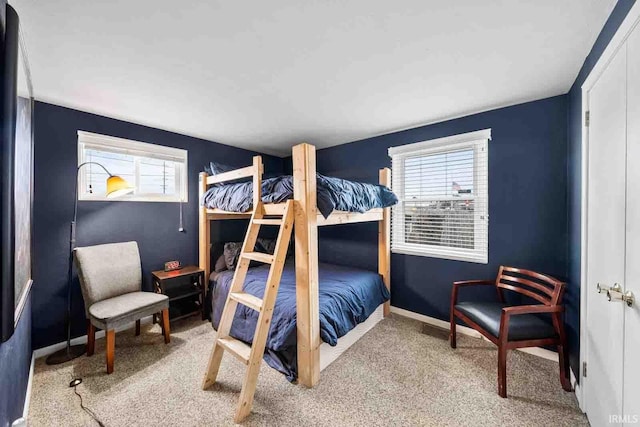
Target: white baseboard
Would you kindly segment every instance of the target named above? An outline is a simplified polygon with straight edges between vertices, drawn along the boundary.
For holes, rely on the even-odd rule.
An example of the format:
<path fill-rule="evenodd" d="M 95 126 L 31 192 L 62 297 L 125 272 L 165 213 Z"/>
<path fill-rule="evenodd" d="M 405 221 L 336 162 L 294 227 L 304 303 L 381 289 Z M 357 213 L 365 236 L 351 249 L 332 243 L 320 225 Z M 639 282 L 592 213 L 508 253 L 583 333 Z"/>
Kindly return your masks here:
<path fill-rule="evenodd" d="M 31 396 L 34 372 L 35 360 L 33 353 L 32 354 L 28 383 L 26 393 L 24 406 L 23 411 L 23 416 L 24 420 L 27 420 L 29 411 Z"/>
<path fill-rule="evenodd" d="M 423 322 L 430 325 L 444 329 L 449 330 L 450 326 L 449 322 L 438 319 L 393 306 L 391 306 L 391 312 L 399 315 Z M 527 348 L 517 349 L 519 351 L 537 356 L 558 363 L 558 354 L 552 351 L 538 347 Z M 471 337 L 483 339 L 488 341 L 484 336 L 472 328 L 465 326 L 457 325 L 456 329 L 457 333 Z"/>
<path fill-rule="evenodd" d="M 22 417 L 17 419 L 12 422 L 12 427 L 23 427 L 27 426 L 27 422 L 30 404 L 33 379 L 35 362 L 35 358 L 32 352 L 32 358 L 31 358 L 29 374 L 27 388 L 25 394 L 25 400 L 23 408 L 23 412 Z"/>
<path fill-rule="evenodd" d="M 576 398 L 578 402 L 578 405 L 582 412 L 585 412 L 583 405 L 582 398 L 582 391 L 579 384 L 578 383 L 575 375 L 573 370 L 571 368 L 569 369 L 570 373 L 570 382 L 574 390 Z"/>
<path fill-rule="evenodd" d="M 46 347 L 35 350 L 33 353 L 34 358 L 37 359 L 47 356 L 59 350 L 63 349 L 66 345 L 66 341 L 58 343 Z M 71 341 L 71 345 L 86 344 L 87 342 L 87 335 L 82 335 L 84 336 L 73 338 Z M 121 327 L 116 328 L 116 332 L 120 332 L 131 328 L 135 325 L 135 321 Z M 152 316 L 148 316 L 141 319 L 141 325 L 145 325 L 152 322 Z M 101 330 L 96 332 L 96 340 L 105 337 L 105 331 Z"/>

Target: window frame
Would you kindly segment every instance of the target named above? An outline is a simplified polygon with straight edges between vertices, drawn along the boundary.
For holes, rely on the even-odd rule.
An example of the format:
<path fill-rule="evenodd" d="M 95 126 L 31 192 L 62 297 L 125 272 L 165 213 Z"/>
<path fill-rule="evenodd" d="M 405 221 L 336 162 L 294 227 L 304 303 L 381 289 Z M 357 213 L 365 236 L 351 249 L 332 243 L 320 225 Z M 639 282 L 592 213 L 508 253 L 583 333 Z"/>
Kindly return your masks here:
<path fill-rule="evenodd" d="M 491 128 L 478 131 L 466 133 L 389 148 L 388 152 L 392 162 L 392 172 L 393 188 L 400 202 L 392 208 L 391 220 L 392 224 L 391 252 L 396 253 L 484 264 L 488 264 L 489 216 L 489 199 L 488 176 L 489 167 L 488 150 L 488 143 L 491 139 Z M 442 154 L 469 149 L 474 149 L 473 186 L 475 193 L 471 195 L 459 197 L 455 200 L 474 200 L 474 236 L 483 235 L 483 239 L 474 239 L 474 249 L 459 248 L 448 246 L 431 245 L 406 242 L 404 237 L 405 227 L 405 205 L 407 201 L 404 194 L 404 161 L 409 158 L 417 156 Z M 433 196 L 419 199 L 419 201 L 444 200 L 448 197 Z M 486 152 L 483 156 L 477 154 L 481 151 Z M 481 209 L 476 209 L 479 204 Z"/>
<path fill-rule="evenodd" d="M 135 187 L 134 193 L 117 198 L 108 198 L 103 194 L 91 194 L 86 191 L 86 171 L 80 170 L 78 174 L 78 201 L 123 201 L 146 202 L 188 203 L 188 150 L 181 149 L 93 133 L 79 130 L 77 144 L 78 161 L 77 166 L 87 161 L 85 155 L 88 148 L 105 151 L 118 152 L 126 151 L 135 158 L 134 163 L 135 182 L 129 183 Z M 175 187 L 178 191 L 174 194 L 167 195 L 148 193 L 139 193 L 137 188 L 140 180 L 140 157 L 151 158 L 164 158 L 169 161 L 175 162 Z"/>

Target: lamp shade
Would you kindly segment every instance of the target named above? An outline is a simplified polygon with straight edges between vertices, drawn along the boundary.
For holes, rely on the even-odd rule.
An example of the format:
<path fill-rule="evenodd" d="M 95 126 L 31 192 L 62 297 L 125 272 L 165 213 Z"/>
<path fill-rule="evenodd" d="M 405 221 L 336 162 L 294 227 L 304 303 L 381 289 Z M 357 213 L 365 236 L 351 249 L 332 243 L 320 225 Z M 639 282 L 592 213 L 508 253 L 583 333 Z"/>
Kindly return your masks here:
<path fill-rule="evenodd" d="M 133 192 L 134 188 L 129 185 L 126 180 L 118 176 L 113 175 L 108 178 L 106 188 L 107 186 L 106 195 L 107 198 L 117 198 Z"/>

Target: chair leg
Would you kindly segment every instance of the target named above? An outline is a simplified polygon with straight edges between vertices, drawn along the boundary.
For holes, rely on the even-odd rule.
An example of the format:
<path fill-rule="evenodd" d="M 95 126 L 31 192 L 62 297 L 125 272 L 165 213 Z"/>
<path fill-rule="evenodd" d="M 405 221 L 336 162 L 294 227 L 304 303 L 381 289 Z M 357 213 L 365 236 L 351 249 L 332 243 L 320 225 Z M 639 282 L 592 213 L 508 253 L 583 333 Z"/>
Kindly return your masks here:
<path fill-rule="evenodd" d="M 562 317 L 560 313 L 553 315 L 554 325 L 557 329 L 559 337 L 559 342 L 557 347 L 559 359 L 559 374 L 562 387 L 565 391 L 573 391 L 570 380 L 569 371 L 569 358 L 567 348 L 567 340 Z"/>
<path fill-rule="evenodd" d="M 89 321 L 88 320 L 87 335 L 87 356 L 91 356 L 94 354 L 95 348 L 95 334 L 96 330 L 94 325 Z"/>
<path fill-rule="evenodd" d="M 162 309 L 162 327 L 164 338 L 165 344 L 166 344 L 170 343 L 170 332 L 169 315 L 169 311 L 168 309 L 164 309 L 163 311 Z"/>
<path fill-rule="evenodd" d="M 106 353 L 107 373 L 110 374 L 114 371 L 114 366 L 115 344 L 115 330 L 106 330 Z"/>
<path fill-rule="evenodd" d="M 455 316 L 452 310 L 450 318 L 450 344 L 451 348 L 455 349 L 457 346 L 456 325 Z"/>
<path fill-rule="evenodd" d="M 507 397 L 507 382 L 506 375 L 507 353 L 508 349 L 507 349 L 506 345 L 499 344 L 498 349 L 498 393 L 500 397 L 505 398 Z"/>
<path fill-rule="evenodd" d="M 135 321 L 135 335 L 138 336 L 140 335 L 141 323 L 140 319 Z"/>
<path fill-rule="evenodd" d="M 573 391 L 570 380 L 569 373 L 569 360 L 568 353 L 565 349 L 564 345 L 561 344 L 557 346 L 559 359 L 559 370 L 560 380 L 563 390 L 569 392 Z"/>

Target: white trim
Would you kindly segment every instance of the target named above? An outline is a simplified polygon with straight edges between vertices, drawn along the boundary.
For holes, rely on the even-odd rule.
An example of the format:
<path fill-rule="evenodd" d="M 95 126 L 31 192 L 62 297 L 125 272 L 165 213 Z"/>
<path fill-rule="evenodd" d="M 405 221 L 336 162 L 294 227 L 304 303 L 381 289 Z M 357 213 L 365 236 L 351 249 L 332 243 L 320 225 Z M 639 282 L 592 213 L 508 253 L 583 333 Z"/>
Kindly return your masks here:
<path fill-rule="evenodd" d="M 30 404 L 33 379 L 34 372 L 35 358 L 32 352 L 27 388 L 25 394 L 25 399 L 22 416 L 12 422 L 11 427 L 27 427 L 27 422 Z"/>
<path fill-rule="evenodd" d="M 488 264 L 488 223 L 489 219 L 488 204 L 489 197 L 488 180 L 489 161 L 488 156 L 488 144 L 491 138 L 491 128 L 389 148 L 388 153 L 392 160 L 393 178 L 393 184 L 400 202 L 392 208 L 391 252 L 484 264 Z M 408 198 L 405 194 L 405 187 L 407 182 L 415 184 L 414 179 L 420 179 L 420 172 L 406 173 L 405 161 L 416 157 L 450 153 L 459 150 L 473 150 L 473 182 L 474 194 L 467 197 L 455 198 L 457 200 L 474 200 L 473 224 L 474 248 L 460 248 L 453 245 L 430 245 L 407 242 L 405 234 L 406 222 L 406 204 L 424 200 L 447 200 L 451 197 L 432 197 Z M 421 237 L 425 235 L 424 229 L 416 234 Z M 406 175 L 411 175 L 411 181 L 407 181 Z M 452 234 L 456 236 L 457 226 Z"/>
<path fill-rule="evenodd" d="M 572 369 L 571 368 L 569 369 L 570 375 L 570 383 L 572 386 L 574 390 L 575 395 L 578 402 L 579 407 L 584 414 L 585 411 L 583 406 L 582 397 L 582 391 L 579 384 L 578 383 L 575 375 Z"/>
<path fill-rule="evenodd" d="M 376 325 L 384 318 L 383 305 L 380 305 L 365 321 L 359 324 L 345 335 L 338 339 L 336 346 L 332 346 L 325 342 L 322 343 L 320 347 L 320 370 L 323 370 L 332 363 L 350 347 L 354 344 Z"/>
<path fill-rule="evenodd" d="M 104 135 L 78 130 L 77 135 L 78 166 L 86 161 L 85 150 L 92 149 L 114 152 L 119 152 L 134 156 L 135 172 L 135 181 L 139 181 L 139 166 L 140 158 L 150 158 L 173 162 L 175 166 L 175 183 L 176 193 L 167 195 L 138 193 L 137 188 L 133 194 L 111 199 L 102 194 L 88 194 L 83 190 L 87 187 L 85 182 L 86 176 L 81 170 L 78 174 L 78 201 L 120 201 L 153 202 L 188 203 L 188 151 L 183 149 Z"/>
<path fill-rule="evenodd" d="M 587 214 L 588 204 L 588 150 L 589 146 L 588 135 L 588 128 L 585 122 L 585 118 L 589 105 L 589 93 L 610 62 L 640 21 L 640 2 L 636 2 L 632 7 L 587 77 L 581 87 L 582 91 L 582 99 L 581 118 L 582 122 L 581 153 L 581 243 L 580 276 L 580 364 L 580 370 L 587 358 L 587 332 L 585 326 L 587 322 L 587 268 L 586 264 L 587 252 L 587 232 L 588 218 Z M 584 412 L 588 412 L 586 394 L 584 383 L 588 378 L 581 377 L 581 386 L 575 387 L 575 393 L 581 408 Z"/>
<path fill-rule="evenodd" d="M 448 149 L 453 148 L 453 144 L 467 144 L 482 140 L 491 141 L 491 128 L 487 129 L 444 137 L 408 144 L 388 148 L 388 156 L 394 156 L 409 153 L 413 154 L 418 151 L 427 150 L 431 151 L 444 146 Z"/>
<path fill-rule="evenodd" d="M 23 412 L 23 419 L 27 420 L 29 412 L 31 396 L 33 380 L 35 363 L 35 358 L 32 352 L 32 356 L 30 366 L 29 376 L 24 405 Z"/>
<path fill-rule="evenodd" d="M 450 329 L 450 322 L 442 320 L 407 310 L 395 306 L 391 306 L 391 312 L 399 315 L 405 317 L 420 321 L 427 324 L 443 329 L 448 330 Z M 533 347 L 529 348 L 521 348 L 516 350 L 526 353 L 558 363 L 559 359 L 557 353 L 540 347 Z M 457 333 L 467 336 L 484 340 L 488 342 L 490 341 L 477 331 L 469 327 L 461 325 L 457 325 L 456 328 Z"/>
<path fill-rule="evenodd" d="M 78 139 L 78 143 L 85 144 L 96 147 L 117 148 L 128 151 L 145 152 L 143 153 L 151 152 L 175 161 L 186 161 L 188 153 L 187 150 L 150 143 L 116 137 L 79 130 L 77 131 Z"/>
<path fill-rule="evenodd" d="M 640 5 L 636 2 L 628 13 L 616 32 L 585 80 L 581 87 L 584 93 L 593 87 L 610 62 L 640 21 Z"/>
<path fill-rule="evenodd" d="M 47 356 L 66 347 L 66 340 L 49 346 L 38 349 L 33 351 L 33 355 L 35 359 Z M 87 334 L 79 337 L 73 338 L 71 341 L 71 345 L 86 344 L 87 342 Z M 132 328 L 136 322 L 131 322 L 131 323 L 124 325 L 120 327 L 116 328 L 116 332 L 120 332 Z M 152 316 L 148 316 L 141 319 L 141 325 L 145 325 L 152 322 Z M 96 332 L 96 339 L 104 338 L 105 334 L 105 330 L 101 330 Z"/>
<path fill-rule="evenodd" d="M 471 253 L 467 256 L 460 252 L 453 251 L 449 252 L 444 251 L 440 252 L 435 249 L 431 249 L 438 247 L 429 246 L 429 252 L 422 250 L 417 250 L 413 251 L 409 249 L 392 248 L 391 251 L 393 253 L 424 257 L 435 258 L 475 263 L 484 264 L 488 263 L 488 253 L 476 254 Z"/>

